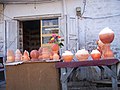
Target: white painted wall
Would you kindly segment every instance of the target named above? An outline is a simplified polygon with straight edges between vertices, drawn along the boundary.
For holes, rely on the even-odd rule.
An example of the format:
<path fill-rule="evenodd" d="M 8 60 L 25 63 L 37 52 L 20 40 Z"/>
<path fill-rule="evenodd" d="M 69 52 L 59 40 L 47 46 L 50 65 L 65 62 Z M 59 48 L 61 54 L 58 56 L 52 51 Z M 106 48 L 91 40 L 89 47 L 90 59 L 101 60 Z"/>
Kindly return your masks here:
<path fill-rule="evenodd" d="M 69 21 L 70 17 L 75 18 L 75 24 L 76 28 L 72 30 L 74 31 L 72 32 L 76 31 L 76 35 L 79 29 L 80 34 L 79 36 L 80 42 L 80 48 L 82 48 L 84 47 L 90 51 L 96 48 L 96 40 L 98 40 L 98 35 L 101 30 L 105 27 L 110 27 L 115 33 L 115 38 L 113 43 L 112 44 L 112 48 L 114 52 L 115 53 L 117 58 L 120 58 L 120 32 L 119 34 L 120 26 L 120 1 L 118 0 L 65 0 L 66 2 L 66 13 L 68 17 L 68 21 L 67 21 L 69 28 L 71 24 Z M 5 20 L 7 20 L 11 18 L 23 16 L 29 16 L 51 14 L 59 14 L 59 13 L 63 14 L 63 7 L 62 0 L 50 3 L 35 4 L 37 5 L 31 4 L 22 4 L 18 5 L 13 4 L 9 5 L 5 5 L 4 12 L 4 14 L 10 18 L 5 17 Z M 76 7 L 81 7 L 82 13 L 83 11 L 83 9 L 85 1 L 86 1 L 85 10 L 83 15 L 82 17 L 84 18 L 79 18 L 81 19 L 77 20 L 76 13 L 75 11 Z M 70 32 L 72 31 L 71 29 Z M 79 27 L 78 25 L 79 23 Z M 88 18 L 85 18 L 86 17 Z"/>

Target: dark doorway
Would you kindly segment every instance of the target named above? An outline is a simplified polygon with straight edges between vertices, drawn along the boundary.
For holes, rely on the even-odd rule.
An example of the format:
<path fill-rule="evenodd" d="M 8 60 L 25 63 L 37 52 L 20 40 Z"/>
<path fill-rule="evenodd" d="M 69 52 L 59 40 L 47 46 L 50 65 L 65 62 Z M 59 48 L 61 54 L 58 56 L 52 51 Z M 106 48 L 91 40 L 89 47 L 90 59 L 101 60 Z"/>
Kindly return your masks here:
<path fill-rule="evenodd" d="M 40 42 L 40 20 L 34 20 L 30 21 L 23 21 L 23 51 L 26 50 L 30 52 L 31 50 L 35 49 L 39 49 L 40 45 L 41 47 Z"/>

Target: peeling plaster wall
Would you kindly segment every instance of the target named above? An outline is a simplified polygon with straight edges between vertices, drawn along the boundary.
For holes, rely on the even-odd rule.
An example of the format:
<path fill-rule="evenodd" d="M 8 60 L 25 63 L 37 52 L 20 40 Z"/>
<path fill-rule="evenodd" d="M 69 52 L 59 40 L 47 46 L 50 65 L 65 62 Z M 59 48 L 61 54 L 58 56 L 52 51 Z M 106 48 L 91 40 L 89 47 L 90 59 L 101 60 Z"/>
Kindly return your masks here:
<path fill-rule="evenodd" d="M 4 46 L 4 27 L 3 14 L 2 16 L 3 10 L 3 6 L 4 5 L 0 4 L 0 56 L 3 56 L 3 52 L 4 48 L 3 50 Z"/>
<path fill-rule="evenodd" d="M 0 6 L 0 21 L 4 20 L 3 19 L 3 15 L 1 13 L 3 13 L 3 5 L 1 3 Z"/>

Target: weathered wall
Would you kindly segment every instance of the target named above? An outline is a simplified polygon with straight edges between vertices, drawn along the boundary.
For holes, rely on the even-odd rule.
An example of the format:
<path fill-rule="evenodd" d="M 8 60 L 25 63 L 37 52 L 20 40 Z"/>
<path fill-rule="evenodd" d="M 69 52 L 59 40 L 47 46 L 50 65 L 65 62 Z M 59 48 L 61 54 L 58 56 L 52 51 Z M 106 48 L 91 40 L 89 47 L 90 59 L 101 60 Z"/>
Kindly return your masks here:
<path fill-rule="evenodd" d="M 119 41 L 120 43 L 119 37 L 120 39 L 120 32 L 119 34 L 120 26 L 119 28 L 120 22 L 120 1 L 118 0 L 108 0 L 110 1 L 106 0 L 87 0 L 86 2 L 85 11 L 83 15 L 83 17 L 87 17 L 80 20 L 80 23 L 81 21 L 80 26 L 81 30 L 84 31 L 85 38 L 85 42 L 86 48 L 90 50 L 90 51 L 95 48 L 96 48 L 96 42 L 94 42 L 98 39 L 98 35 L 101 30 L 106 27 L 108 27 L 112 29 L 115 33 L 115 38 L 113 42 L 112 43 L 112 49 L 116 55 L 117 58 L 120 58 L 120 46 L 119 48 L 120 44 Z M 83 28 L 85 29 L 82 29 Z"/>
<path fill-rule="evenodd" d="M 112 44 L 112 48 L 117 58 L 120 58 L 120 45 L 119 41 L 120 42 L 119 38 L 120 38 L 119 32 L 120 26 L 119 28 L 120 22 L 120 1 L 118 0 L 65 0 L 66 2 L 65 9 L 63 10 L 63 7 L 62 0 L 61 0 L 54 2 L 50 3 L 34 4 L 20 4 L 14 5 L 16 4 L 6 5 L 4 12 L 5 15 L 11 17 L 9 18 L 5 17 L 6 20 L 11 18 L 23 16 L 41 15 L 50 14 L 56 14 L 61 13 L 62 15 L 64 10 L 65 10 L 68 17 L 68 30 L 70 30 L 71 29 L 71 32 L 75 32 L 76 29 L 76 34 L 80 33 L 79 36 L 80 48 L 84 48 L 84 47 L 90 51 L 96 48 L 96 40 L 98 40 L 98 35 L 101 30 L 106 27 L 108 27 L 112 29 L 115 33 L 115 38 L 113 43 Z M 77 19 L 75 10 L 76 8 L 77 7 L 81 7 L 81 12 L 84 12 L 81 19 Z M 70 18 L 74 18 L 75 27 L 76 27 L 73 31 L 70 26 L 71 25 L 69 21 Z M 84 11 L 84 7 L 85 5 L 85 9 Z"/>
<path fill-rule="evenodd" d="M 39 15 L 52 14 L 61 13 L 62 9 L 61 10 L 62 6 L 61 8 L 61 2 L 57 1 L 59 2 L 46 3 L 38 4 L 18 4 L 6 5 L 5 10 L 5 14 L 10 17 L 12 18 L 16 17 L 25 16 L 30 16 Z M 10 18 L 5 18 L 8 19 Z"/>

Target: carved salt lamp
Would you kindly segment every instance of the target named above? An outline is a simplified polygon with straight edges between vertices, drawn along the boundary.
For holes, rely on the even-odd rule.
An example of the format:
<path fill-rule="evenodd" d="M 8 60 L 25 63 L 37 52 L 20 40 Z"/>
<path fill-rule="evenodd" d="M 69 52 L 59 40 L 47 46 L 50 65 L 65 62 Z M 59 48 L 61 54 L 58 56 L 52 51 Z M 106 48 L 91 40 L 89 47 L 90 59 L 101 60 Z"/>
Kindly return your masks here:
<path fill-rule="evenodd" d="M 66 52 L 62 54 L 62 59 L 63 57 L 64 62 L 71 62 L 73 59 L 73 53 L 70 51 L 64 51 Z"/>
<path fill-rule="evenodd" d="M 107 27 L 108 28 L 104 28 L 99 34 L 99 38 L 101 41 L 102 42 L 105 44 L 103 49 L 102 52 L 102 58 L 105 59 L 110 59 L 114 57 L 114 55 L 111 49 L 110 48 L 110 42 L 111 44 L 114 39 L 114 32 L 110 29 Z"/>
<path fill-rule="evenodd" d="M 89 55 L 89 52 L 87 50 L 83 49 L 80 50 L 79 49 L 75 55 L 76 57 L 79 61 L 84 61 L 88 59 Z"/>
<path fill-rule="evenodd" d="M 91 55 L 92 59 L 95 60 L 99 60 L 101 57 L 101 53 L 96 49 L 97 50 L 92 50 Z"/>
<path fill-rule="evenodd" d="M 22 58 L 23 61 L 30 61 L 29 52 L 25 50 Z"/>
<path fill-rule="evenodd" d="M 14 62 L 15 60 L 15 56 L 13 51 L 12 50 L 8 50 L 7 53 L 7 61 L 5 62 Z"/>
<path fill-rule="evenodd" d="M 18 48 L 15 53 L 15 61 L 21 61 L 22 57 L 22 54 Z"/>

